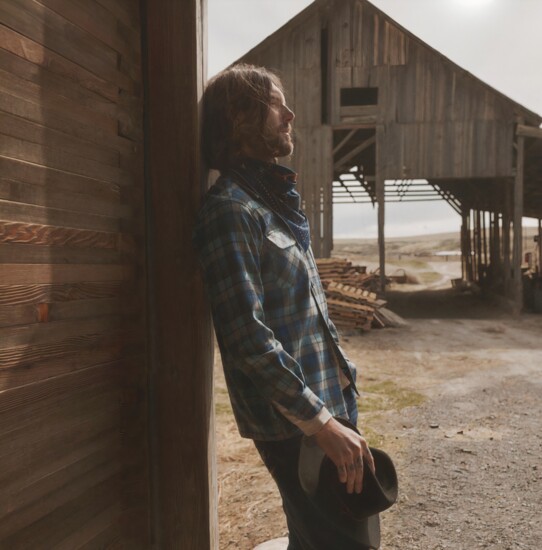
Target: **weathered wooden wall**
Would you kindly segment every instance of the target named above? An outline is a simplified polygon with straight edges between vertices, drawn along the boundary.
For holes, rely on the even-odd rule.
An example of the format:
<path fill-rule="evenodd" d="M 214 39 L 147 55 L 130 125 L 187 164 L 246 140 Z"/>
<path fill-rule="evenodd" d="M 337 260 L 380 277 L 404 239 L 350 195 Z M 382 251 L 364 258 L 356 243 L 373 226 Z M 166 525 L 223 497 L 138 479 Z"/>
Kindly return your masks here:
<path fill-rule="evenodd" d="M 402 29 L 366 1 L 334 2 L 330 23 L 333 39 L 330 43 L 334 69 L 332 76 L 332 124 L 359 123 L 373 123 L 384 128 L 384 139 L 378 142 L 385 163 L 378 168 L 385 179 L 420 178 L 448 178 L 509 177 L 512 171 L 512 151 L 511 147 L 515 118 L 514 104 L 504 97 L 447 60 L 443 56 Z M 378 88 L 378 105 L 372 109 L 368 107 L 341 107 L 339 93 L 341 88 L 359 88 Z"/>
<path fill-rule="evenodd" d="M 0 1 L 0 325 L 0 547 L 12 549 L 47 548 L 149 548 L 146 379 L 145 270 L 142 101 L 139 3 L 131 0 L 4 0 Z"/>

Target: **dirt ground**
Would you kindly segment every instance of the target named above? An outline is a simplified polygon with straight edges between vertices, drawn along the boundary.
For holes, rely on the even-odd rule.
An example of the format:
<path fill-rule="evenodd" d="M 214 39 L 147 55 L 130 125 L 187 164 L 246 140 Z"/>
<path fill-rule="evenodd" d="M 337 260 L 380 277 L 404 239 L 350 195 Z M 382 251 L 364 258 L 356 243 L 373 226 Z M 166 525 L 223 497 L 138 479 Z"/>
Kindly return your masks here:
<path fill-rule="evenodd" d="M 407 328 L 374 330 L 367 333 L 343 335 L 343 347 L 359 368 L 360 403 L 360 428 L 372 445 L 383 447 L 394 459 L 399 474 L 400 496 L 398 503 L 382 515 L 383 550 L 430 550 L 451 549 L 538 550 L 542 548 L 542 435 L 542 315 L 524 315 L 515 319 L 470 292 L 461 294 L 450 289 L 449 278 L 454 276 L 458 265 L 428 262 L 417 266 L 418 272 L 437 273 L 422 284 L 398 288 L 387 295 L 389 308 L 408 319 Z M 287 534 L 280 506 L 280 498 L 250 441 L 243 440 L 237 435 L 217 354 L 216 408 L 219 499 L 220 549 L 250 550 L 258 543 Z"/>

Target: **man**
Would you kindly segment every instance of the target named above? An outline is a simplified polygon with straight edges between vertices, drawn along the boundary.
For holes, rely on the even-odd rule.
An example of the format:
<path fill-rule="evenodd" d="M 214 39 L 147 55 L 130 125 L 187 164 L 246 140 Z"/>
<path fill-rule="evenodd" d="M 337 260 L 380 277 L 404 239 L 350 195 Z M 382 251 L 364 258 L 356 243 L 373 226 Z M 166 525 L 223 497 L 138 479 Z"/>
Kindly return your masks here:
<path fill-rule="evenodd" d="M 310 246 L 309 228 L 296 189 L 296 173 L 277 163 L 277 159 L 293 153 L 292 131 L 293 113 L 286 105 L 281 83 L 277 76 L 263 68 L 240 64 L 224 71 L 210 81 L 204 94 L 203 115 L 203 151 L 209 167 L 219 170 L 221 175 L 206 197 L 194 234 L 194 240 L 199 252 L 232 406 L 241 436 L 253 439 L 264 462 L 274 478 L 280 491 L 289 529 L 289 550 L 344 550 L 364 548 L 339 532 L 312 508 L 298 482 L 297 462 L 302 434 L 311 436 L 336 465 L 339 478 L 348 493 L 362 491 L 363 457 L 374 468 L 366 440 L 337 421 L 334 416 L 348 419 L 355 424 L 357 419 L 355 368 L 339 347 L 336 329 L 329 319 L 326 302 Z"/>

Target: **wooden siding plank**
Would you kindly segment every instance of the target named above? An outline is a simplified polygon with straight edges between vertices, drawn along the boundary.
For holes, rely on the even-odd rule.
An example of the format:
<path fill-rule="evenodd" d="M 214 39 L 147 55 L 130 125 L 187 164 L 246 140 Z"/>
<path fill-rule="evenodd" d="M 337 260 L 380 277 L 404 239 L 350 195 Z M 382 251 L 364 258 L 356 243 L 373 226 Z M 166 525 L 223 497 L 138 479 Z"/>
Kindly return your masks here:
<path fill-rule="evenodd" d="M 134 273 L 132 266 L 120 265 L 58 265 L 52 266 L 36 264 L 0 264 L 0 279 L 3 284 L 52 284 L 94 282 L 127 280 L 133 279 Z"/>
<path fill-rule="evenodd" d="M 64 118 L 80 122 L 84 124 L 91 124 L 114 135 L 117 131 L 116 122 L 117 118 L 110 113 L 104 114 L 87 108 L 79 102 L 62 96 L 59 90 L 54 90 L 48 87 L 44 89 L 41 85 L 30 82 L 21 78 L 16 74 L 4 70 L 0 70 L 0 91 L 8 95 L 17 97 L 32 102 L 45 108 L 55 109 L 64 113 Z M 108 107 L 108 110 L 113 110 L 113 108 Z"/>
<path fill-rule="evenodd" d="M 53 493 L 7 517 L 4 523 L 11 528 L 3 528 L 0 524 L 0 536 L 3 544 L 13 550 L 24 550 L 28 548 L 36 548 L 43 544 L 50 548 L 54 548 L 59 539 L 61 540 L 84 518 L 91 516 L 111 504 L 113 493 L 120 499 L 121 485 L 120 467 L 117 461 L 108 461 L 97 466 L 86 475 L 71 481 L 70 484 L 62 486 Z M 40 518 L 35 522 L 35 516 Z"/>
<path fill-rule="evenodd" d="M 76 193 L 105 202 L 109 201 L 114 204 L 120 201 L 121 193 L 119 187 L 112 183 L 98 181 L 82 175 L 74 174 L 27 162 L 0 156 L 0 172 L 3 178 L 40 186 L 43 195 L 51 188 L 52 196 L 56 193 L 71 192 Z M 106 217 L 108 213 L 106 209 L 103 213 Z"/>
<path fill-rule="evenodd" d="M 58 419 L 63 430 L 52 433 L 48 430 L 46 437 L 43 431 L 43 425 L 41 421 L 25 427 L 20 433 L 8 432 L 0 437 L 0 442 L 4 445 L 16 443 L 10 450 L 9 460 L 4 458 L 2 472 L 0 476 L 0 482 L 4 487 L 11 481 L 18 479 L 24 484 L 40 478 L 49 470 L 55 471 L 64 464 L 70 464 L 94 452 L 105 445 L 116 445 L 119 437 L 118 432 L 118 419 L 120 411 L 120 404 L 112 402 L 110 398 L 99 409 L 95 411 L 94 419 L 90 414 L 86 419 L 75 418 L 73 414 L 68 417 Z M 31 440 L 38 435 L 45 436 L 47 445 L 42 445 L 41 453 L 25 453 L 28 444 L 25 440 L 26 434 L 31 434 Z M 73 434 L 68 441 L 63 441 L 66 430 Z M 59 451 L 62 447 L 64 451 L 61 455 Z M 65 420 L 69 420 L 70 424 L 66 425 Z"/>
<path fill-rule="evenodd" d="M 138 2 L 127 2 L 120 0 L 96 0 L 96 2 L 111 13 L 126 26 L 134 30 L 139 30 L 139 21 Z"/>
<path fill-rule="evenodd" d="M 15 306 L 10 308 L 6 308 L 0 315 L 0 327 L 5 326 L 29 325 L 39 323 L 71 320 L 96 318 L 106 316 L 118 316 L 121 314 L 128 314 L 132 315 L 137 312 L 136 306 L 131 305 L 128 312 L 126 305 L 118 298 L 116 299 L 104 299 L 63 302 L 55 304 L 38 304 L 34 307 L 30 306 Z"/>
<path fill-rule="evenodd" d="M 12 285 L 0 284 L 0 305 L 5 306 L 43 303 L 60 302 L 79 300 L 107 298 L 112 298 L 118 296 L 122 290 L 129 294 L 133 293 L 133 289 L 127 288 L 126 285 L 119 282 L 83 282 L 74 284 L 50 284 L 32 285 L 14 284 Z"/>
<path fill-rule="evenodd" d="M 40 225 L 59 228 L 58 234 L 62 233 L 62 228 L 100 232 L 118 233 L 124 231 L 128 232 L 133 221 L 129 219 L 122 219 L 69 211 L 0 200 L 0 206 L 1 218 L 6 222 L 29 224 L 36 226 Z M 45 235 L 52 235 L 55 229 L 43 229 Z M 67 232 L 66 239 L 74 234 Z"/>
<path fill-rule="evenodd" d="M 4 25 L 0 24 L 0 47 L 9 52 L 33 64 L 43 71 L 47 71 L 72 81 L 77 85 L 89 90 L 113 102 L 117 100 L 118 87 L 113 83 L 99 77 L 82 67 L 51 50 L 39 42 L 31 39 Z"/>
<path fill-rule="evenodd" d="M 0 134 L 0 156 L 24 161 L 61 170 L 68 172 L 119 185 L 128 185 L 133 184 L 133 176 L 123 171 L 118 168 L 66 153 L 60 149 L 30 142 Z"/>
<path fill-rule="evenodd" d="M 118 135 L 111 124 L 105 129 L 93 124 L 91 114 L 85 112 L 81 114 L 80 109 L 76 112 L 68 113 L 60 106 L 52 107 L 47 103 L 43 104 L 13 95 L 5 91 L 0 94 L 0 110 L 42 125 L 99 145 L 105 143 L 110 147 L 118 150 L 125 155 L 132 156 L 138 151 L 138 147 L 132 142 Z"/>
<path fill-rule="evenodd" d="M 87 333 L 91 334 L 95 332 L 106 330 L 118 330 L 124 321 L 120 316 L 113 316 L 97 319 L 82 319 L 75 322 L 71 321 L 58 321 L 38 324 L 32 328 L 32 345 L 35 346 L 42 344 L 56 343 L 61 342 L 70 337 L 78 337 Z M 29 330 L 24 326 L 20 327 L 9 327 L 0 329 L 4 349 L 8 349 L 12 347 L 28 345 Z"/>
<path fill-rule="evenodd" d="M 81 546 L 93 540 L 98 535 L 102 533 L 105 528 L 113 524 L 117 523 L 125 509 L 121 502 L 109 506 L 107 505 L 94 516 L 90 515 L 88 519 L 82 524 L 78 524 L 74 526 L 74 531 L 67 537 L 60 541 L 55 541 L 55 550 L 72 550 L 76 548 L 80 550 Z M 141 531 L 142 527 L 134 525 L 134 530 Z M 137 541 L 143 545 L 144 538 L 143 536 Z M 96 546 L 96 548 L 106 548 L 105 544 L 102 546 Z"/>
<path fill-rule="evenodd" d="M 127 204 L 119 204 L 119 193 L 110 193 L 109 201 L 89 194 L 68 191 L 52 182 L 45 186 L 28 184 L 23 182 L 4 179 L 0 176 L 0 200 L 22 203 L 36 206 L 49 207 L 54 209 L 93 214 L 109 217 L 128 218 L 133 216 L 133 208 Z"/>
<path fill-rule="evenodd" d="M 132 64 L 138 64 L 140 60 L 138 51 L 134 47 L 135 40 L 131 43 L 127 39 L 127 34 L 118 32 L 118 22 L 117 18 L 97 2 L 86 0 L 71 0 L 68 2 L 65 0 L 36 0 L 41 4 L 49 8 L 57 13 L 64 18 L 99 40 L 110 48 L 121 54 L 127 56 Z"/>
<path fill-rule="evenodd" d="M 115 84 L 120 88 L 135 91 L 134 82 L 117 70 L 117 53 L 89 37 L 86 33 L 51 10 L 33 0 L 3 0 L 0 6 L 0 17 L 4 24 L 23 35 L 37 42 L 47 44 L 48 48 L 102 78 Z"/>
<path fill-rule="evenodd" d="M 119 153 L 113 149 L 101 148 L 94 144 L 82 140 L 73 136 L 69 136 L 61 132 L 0 111 L 0 123 L 1 133 L 7 136 L 40 145 L 58 149 L 68 154 L 76 156 L 103 164 L 115 167 L 119 167 Z"/>
<path fill-rule="evenodd" d="M 47 264 L 51 265 L 68 264 L 113 264 L 126 263 L 130 258 L 114 250 L 79 249 L 77 248 L 37 245 L 19 244 L 0 245 L 0 262 L 14 264 L 20 263 L 25 264 Z"/>
<path fill-rule="evenodd" d="M 118 104 L 111 101 L 71 80 L 24 59 L 0 47 L 0 69 L 10 75 L 16 76 L 19 90 L 30 95 L 31 91 L 24 86 L 26 82 L 34 90 L 33 97 L 40 99 L 44 94 L 44 89 L 49 96 L 66 98 L 84 107 L 105 117 L 115 118 L 119 109 Z M 0 30 L 4 28 L 0 26 Z"/>
<path fill-rule="evenodd" d="M 128 356 L 126 350 L 130 349 L 131 354 L 143 353 L 142 334 L 140 330 L 127 331 L 123 330 L 96 334 L 90 334 L 68 338 L 61 342 L 36 346 L 36 350 L 32 349 L 27 346 L 19 346 L 8 349 L 1 352 L 0 387 L 4 390 L 14 389 L 20 386 L 34 383 L 84 370 L 93 367 L 122 360 Z"/>
<path fill-rule="evenodd" d="M 93 248 L 114 250 L 118 249 L 119 236 L 114 233 L 109 233 L 97 231 L 89 231 L 70 229 L 63 227 L 48 226 L 42 225 L 17 222 L 8 222 L 0 221 L 0 243 L 15 243 L 34 244 L 44 246 L 59 246 Z M 23 205 L 26 210 L 28 205 Z"/>

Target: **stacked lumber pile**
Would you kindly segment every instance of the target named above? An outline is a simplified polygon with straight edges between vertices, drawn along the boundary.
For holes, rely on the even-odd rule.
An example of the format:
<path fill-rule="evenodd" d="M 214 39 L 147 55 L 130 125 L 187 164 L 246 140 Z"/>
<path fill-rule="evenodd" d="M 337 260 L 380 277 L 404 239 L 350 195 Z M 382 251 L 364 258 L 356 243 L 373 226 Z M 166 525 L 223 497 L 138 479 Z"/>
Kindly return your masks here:
<path fill-rule="evenodd" d="M 374 273 L 366 274 L 366 267 L 353 266 L 350 261 L 339 259 L 317 259 L 317 265 L 326 294 L 329 312 L 331 318 L 338 328 L 367 331 L 374 327 L 382 328 L 403 326 L 407 323 L 400 317 L 384 307 L 387 303 L 379 298 L 373 290 L 379 277 Z"/>
<path fill-rule="evenodd" d="M 377 273 L 367 273 L 366 266 L 354 266 L 351 262 L 346 259 L 328 258 L 317 259 L 317 264 L 320 277 L 324 286 L 331 280 L 337 282 L 374 291 L 379 283 L 379 278 Z"/>
<path fill-rule="evenodd" d="M 326 293 L 329 313 L 331 318 L 338 328 L 357 329 L 366 331 L 371 329 L 374 318 L 375 311 L 380 304 L 376 294 L 363 289 L 337 282 L 329 281 L 326 288 Z"/>

